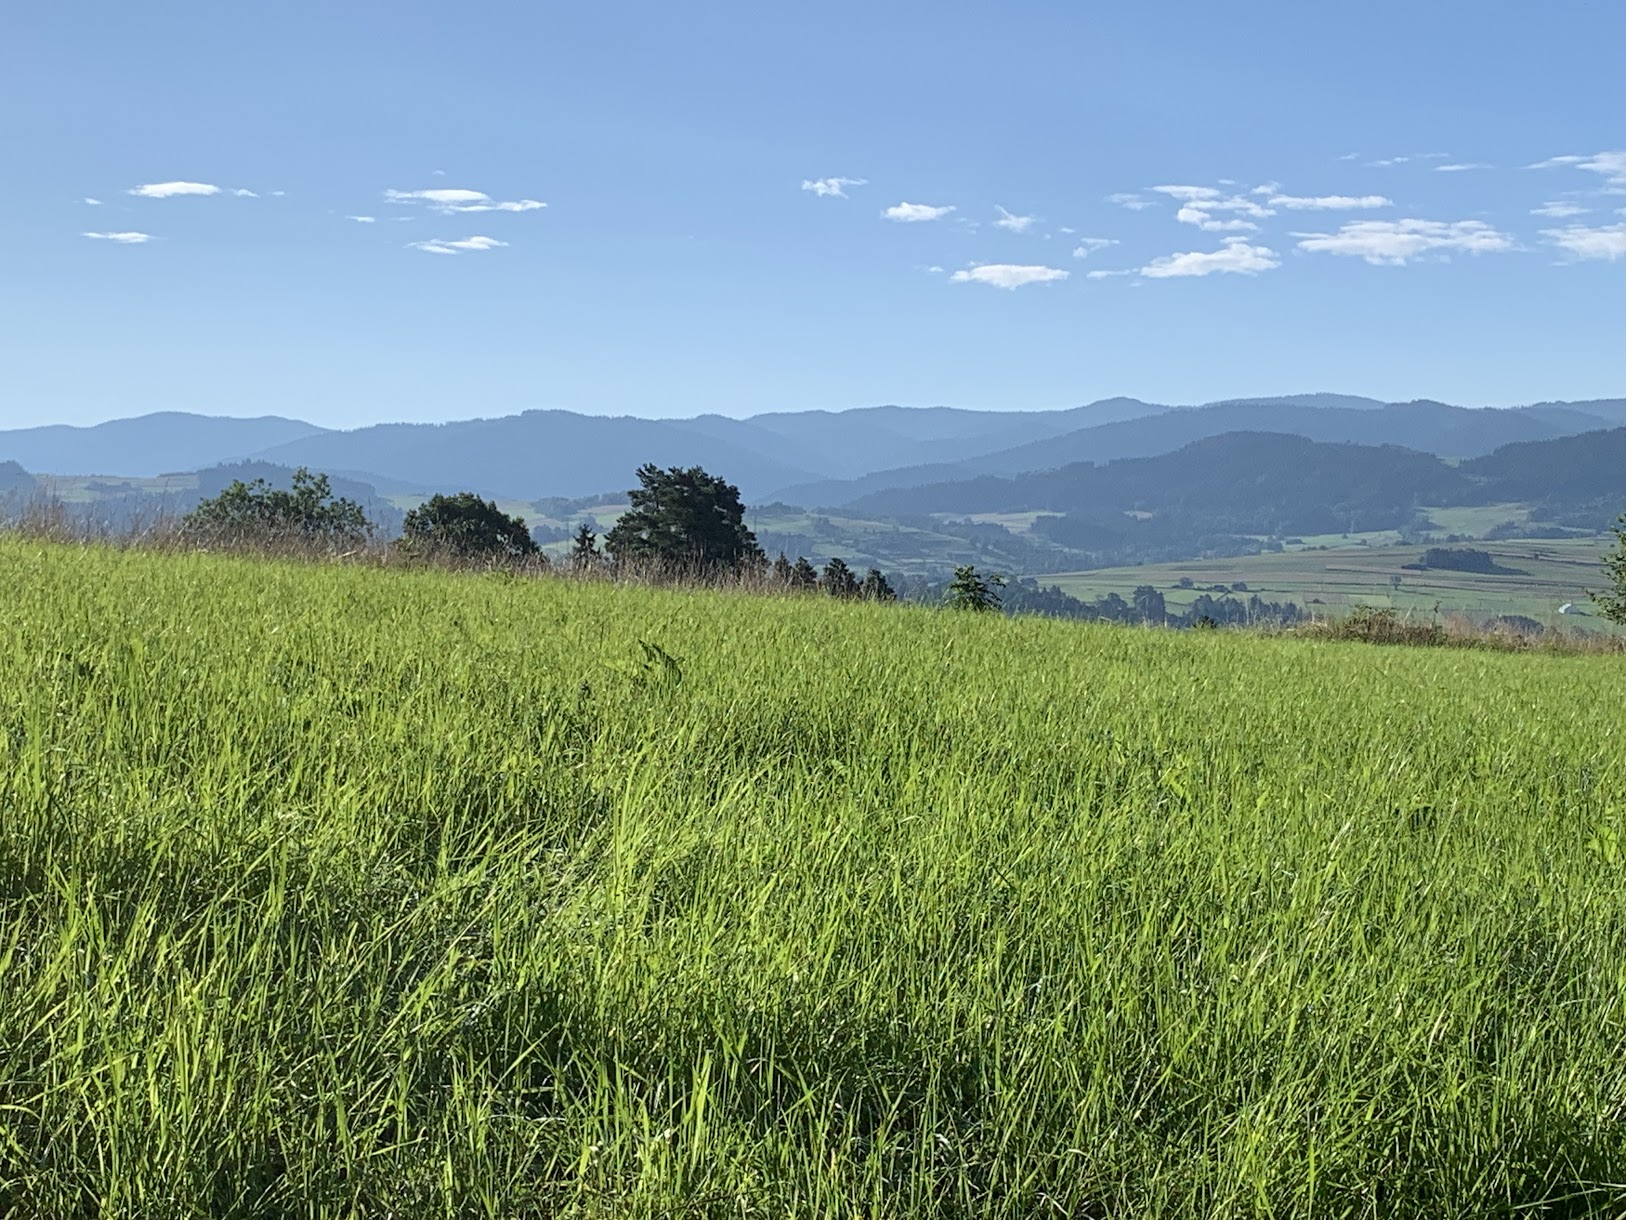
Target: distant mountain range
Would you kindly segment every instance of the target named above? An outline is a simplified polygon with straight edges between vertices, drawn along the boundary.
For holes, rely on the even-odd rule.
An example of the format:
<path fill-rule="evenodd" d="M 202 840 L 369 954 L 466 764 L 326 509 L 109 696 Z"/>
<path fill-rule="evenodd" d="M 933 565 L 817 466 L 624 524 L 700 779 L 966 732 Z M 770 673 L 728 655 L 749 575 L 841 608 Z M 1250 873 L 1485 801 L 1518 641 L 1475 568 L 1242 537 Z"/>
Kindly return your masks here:
<path fill-rule="evenodd" d="M 1171 453 L 1096 465 L 1088 462 L 1007 477 L 992 476 L 877 492 L 850 505 L 855 515 L 896 519 L 934 515 L 1016 514 L 1034 512 L 1104 516 L 1118 522 L 1170 517 L 1224 523 L 1232 533 L 1266 535 L 1397 529 L 1418 508 L 1530 502 L 1565 511 L 1591 507 L 1612 517 L 1626 501 L 1626 427 L 1569 437 L 1511 444 L 1480 457 L 1451 464 L 1432 454 L 1399 447 L 1320 442 L 1281 433 L 1231 432 L 1195 441 Z"/>
<path fill-rule="evenodd" d="M 1174 407 L 1118 397 L 1067 410 L 1003 412 L 897 406 L 669 420 L 590 416 L 554 410 L 441 424 L 385 424 L 341 432 L 282 417 L 238 419 L 166 412 L 84 428 L 58 426 L 0 431 L 0 462 L 11 461 L 36 474 L 147 477 L 247 460 L 318 469 L 367 482 L 384 494 L 470 489 L 510 500 L 587 496 L 628 487 L 639 464 L 700 465 L 738 484 L 749 501 L 846 506 L 880 492 L 963 480 L 1169 453 L 1202 439 L 1241 431 L 1291 434 L 1319 442 L 1398 446 L 1455 460 L 1480 457 L 1511 443 L 1554 439 L 1626 425 L 1626 399 L 1545 403 L 1513 409 L 1471 409 L 1429 401 L 1395 404 L 1341 395 L 1315 394 Z"/>

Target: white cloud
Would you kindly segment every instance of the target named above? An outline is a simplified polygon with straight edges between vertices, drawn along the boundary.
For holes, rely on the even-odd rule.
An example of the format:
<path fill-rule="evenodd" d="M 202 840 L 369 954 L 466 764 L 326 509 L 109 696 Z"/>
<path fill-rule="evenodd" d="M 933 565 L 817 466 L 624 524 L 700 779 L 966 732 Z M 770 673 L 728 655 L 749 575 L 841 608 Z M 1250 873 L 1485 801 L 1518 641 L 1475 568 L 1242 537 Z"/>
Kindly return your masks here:
<path fill-rule="evenodd" d="M 518 212 L 527 212 L 548 207 L 545 202 L 528 199 L 513 201 L 495 201 L 488 203 L 478 203 L 466 205 L 450 205 L 434 209 L 445 213 Z"/>
<path fill-rule="evenodd" d="M 1134 269 L 1111 270 L 1101 269 L 1087 272 L 1085 277 L 1092 280 L 1098 280 L 1138 274 Z"/>
<path fill-rule="evenodd" d="M 345 218 L 358 223 L 371 224 L 376 222 L 376 217 L 368 215 L 349 215 Z"/>
<path fill-rule="evenodd" d="M 512 201 L 496 201 L 483 192 L 460 188 L 434 188 L 414 191 L 385 190 L 384 195 L 387 200 L 397 203 L 424 202 L 435 212 L 443 214 L 455 214 L 497 212 L 524 212 L 545 208 L 547 203 L 531 199 Z"/>
<path fill-rule="evenodd" d="M 1259 227 L 1252 222 L 1238 218 L 1219 220 L 1214 218 L 1199 206 L 1194 204 L 1185 204 L 1176 212 L 1176 219 L 1181 222 L 1194 225 L 1206 231 L 1224 231 L 1255 230 Z"/>
<path fill-rule="evenodd" d="M 1333 195 L 1314 197 L 1291 196 L 1282 194 L 1274 194 L 1268 201 L 1272 206 L 1292 210 L 1345 210 L 1378 208 L 1393 206 L 1392 200 L 1380 195 L 1349 196 L 1345 195 Z"/>
<path fill-rule="evenodd" d="M 810 191 L 819 197 L 832 197 L 847 198 L 844 188 L 867 185 L 867 180 L 841 177 L 829 177 L 815 180 L 803 180 L 801 190 Z"/>
<path fill-rule="evenodd" d="M 121 232 L 86 232 L 81 235 L 87 238 L 110 241 L 119 244 L 143 244 L 152 240 L 152 235 L 143 232 L 131 231 Z"/>
<path fill-rule="evenodd" d="M 1097 251 L 1118 244 L 1117 240 L 1104 238 L 1084 237 L 1077 240 L 1078 244 L 1072 252 L 1074 258 L 1085 258 Z"/>
<path fill-rule="evenodd" d="M 1611 188 L 1626 188 L 1626 150 L 1611 150 L 1585 156 L 1571 155 L 1555 157 L 1528 167 L 1534 169 L 1543 169 L 1561 167 L 1572 167 L 1599 174 L 1603 177 L 1607 186 Z"/>
<path fill-rule="evenodd" d="M 1513 239 L 1481 221 L 1444 222 L 1414 219 L 1392 221 L 1363 221 L 1347 223 L 1335 233 L 1295 233 L 1301 250 L 1359 257 L 1374 265 L 1402 265 L 1425 254 L 1454 252 L 1477 254 L 1510 250 L 1514 248 Z"/>
<path fill-rule="evenodd" d="M 1495 167 L 1487 163 L 1450 163 L 1433 167 L 1436 172 L 1460 172 L 1491 169 Z"/>
<path fill-rule="evenodd" d="M 102 206 L 102 201 L 98 199 L 90 197 L 86 197 L 82 200 L 86 205 L 93 206 Z"/>
<path fill-rule="evenodd" d="M 1065 270 L 1038 265 L 985 264 L 955 271 L 950 278 L 952 282 L 975 282 L 1009 290 L 1032 284 L 1066 280 L 1070 273 Z"/>
<path fill-rule="evenodd" d="M 1215 273 L 1255 274 L 1278 267 L 1280 263 L 1274 251 L 1264 246 L 1251 245 L 1245 237 L 1226 238 L 1223 248 L 1217 251 L 1180 253 L 1156 259 L 1140 269 L 1139 275 L 1149 278 L 1204 276 Z"/>
<path fill-rule="evenodd" d="M 464 239 L 433 239 L 425 241 L 409 243 L 409 247 L 433 254 L 453 255 L 471 251 L 487 251 L 495 248 L 506 247 L 508 243 L 486 236 L 472 236 Z"/>
<path fill-rule="evenodd" d="M 954 206 L 938 206 L 901 202 L 900 204 L 887 208 L 882 214 L 884 218 L 898 222 L 913 223 L 937 220 L 957 210 Z"/>
<path fill-rule="evenodd" d="M 1133 211 L 1145 210 L 1156 206 L 1155 202 L 1146 199 L 1138 194 L 1125 192 L 1121 192 L 1107 196 L 1106 201 Z"/>
<path fill-rule="evenodd" d="M 1572 224 L 1560 229 L 1543 230 L 1543 235 L 1560 248 L 1580 259 L 1613 261 L 1626 256 L 1626 223 L 1592 228 Z"/>
<path fill-rule="evenodd" d="M 1247 196 L 1235 194 L 1227 195 L 1213 187 L 1188 185 L 1159 185 L 1150 189 L 1180 201 L 1182 205 L 1176 212 L 1176 220 L 1212 232 L 1256 230 L 1258 226 L 1240 217 L 1265 218 L 1275 214 L 1272 209 Z M 1234 212 L 1242 215 L 1228 218 L 1216 218 L 1214 212 Z"/>
<path fill-rule="evenodd" d="M 393 202 L 403 202 L 422 201 L 441 206 L 485 202 L 490 202 L 490 196 L 480 191 L 456 188 L 436 188 L 414 191 L 404 191 L 389 189 L 384 192 L 384 197 Z"/>
<path fill-rule="evenodd" d="M 1432 152 L 1419 154 L 1402 155 L 1365 162 L 1365 166 L 1371 168 L 1385 168 L 1420 160 L 1449 160 L 1451 154 L 1442 152 Z"/>
<path fill-rule="evenodd" d="M 1000 218 L 993 222 L 995 226 L 1010 232 L 1019 234 L 1028 231 L 1038 218 L 1031 215 L 1015 215 L 1008 211 L 1002 205 L 995 205 Z"/>
<path fill-rule="evenodd" d="M 1205 201 L 1221 198 L 1221 192 L 1213 187 L 1185 185 L 1160 185 L 1150 189 L 1183 201 Z"/>
<path fill-rule="evenodd" d="M 179 196 L 208 196 L 220 193 L 221 188 L 215 185 L 184 181 L 173 181 L 161 183 L 145 184 L 129 189 L 127 193 L 138 197 L 161 199 Z"/>
<path fill-rule="evenodd" d="M 1587 213 L 1590 209 L 1566 201 L 1548 201 L 1539 207 L 1531 210 L 1532 215 L 1553 219 L 1565 219 Z"/>
<path fill-rule="evenodd" d="M 257 198 L 259 197 L 256 192 L 243 188 L 236 188 L 230 192 L 234 197 Z"/>

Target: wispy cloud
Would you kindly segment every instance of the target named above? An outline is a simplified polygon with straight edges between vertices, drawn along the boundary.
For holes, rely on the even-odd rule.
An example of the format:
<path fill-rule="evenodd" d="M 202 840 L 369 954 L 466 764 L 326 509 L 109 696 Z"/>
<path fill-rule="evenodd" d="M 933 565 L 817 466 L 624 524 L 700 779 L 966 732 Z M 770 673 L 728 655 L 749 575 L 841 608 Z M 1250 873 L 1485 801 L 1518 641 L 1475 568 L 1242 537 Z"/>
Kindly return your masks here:
<path fill-rule="evenodd" d="M 244 188 L 235 188 L 229 192 L 235 197 L 250 198 L 259 198 L 258 194 L 251 190 Z"/>
<path fill-rule="evenodd" d="M 464 239 L 434 239 L 418 242 L 408 243 L 409 247 L 433 254 L 453 255 L 469 252 L 488 251 L 496 248 L 505 247 L 508 243 L 486 236 L 472 236 Z"/>
<path fill-rule="evenodd" d="M 1276 268 L 1281 264 L 1274 251 L 1261 245 L 1251 245 L 1246 237 L 1226 238 L 1222 248 L 1216 251 L 1179 253 L 1156 259 L 1140 269 L 1139 274 L 1147 278 L 1164 278 L 1202 276 L 1217 273 L 1255 274 Z"/>
<path fill-rule="evenodd" d="M 433 188 L 413 191 L 386 190 L 383 195 L 388 201 L 396 203 L 426 203 L 433 211 L 443 214 L 456 214 L 498 212 L 525 212 L 546 208 L 546 202 L 529 199 L 510 201 L 498 201 L 483 192 L 462 188 Z"/>
<path fill-rule="evenodd" d="M 1099 280 L 1118 277 L 1136 275 L 1137 271 L 1133 269 L 1117 269 L 1113 270 L 1099 269 L 1086 272 L 1086 278 L 1093 280 Z"/>
<path fill-rule="evenodd" d="M 1591 228 L 1572 224 L 1558 229 L 1543 230 L 1541 234 L 1554 244 L 1580 260 L 1600 260 L 1612 262 L 1626 256 L 1626 223 Z"/>
<path fill-rule="evenodd" d="M 354 222 L 366 224 L 371 224 L 376 222 L 376 217 L 369 215 L 349 215 L 345 218 Z"/>
<path fill-rule="evenodd" d="M 185 181 L 171 181 L 167 182 L 144 184 L 130 189 L 126 192 L 131 195 L 145 198 L 160 199 L 182 196 L 211 196 L 221 193 L 221 188 L 216 185 Z"/>
<path fill-rule="evenodd" d="M 999 214 L 999 218 L 993 222 L 994 226 L 1009 232 L 1020 234 L 1028 231 L 1038 218 L 1031 215 L 1017 215 L 1010 212 L 1000 205 L 995 204 L 995 208 Z"/>
<path fill-rule="evenodd" d="M 83 203 L 90 206 L 103 206 L 102 201 L 92 197 L 84 197 Z"/>
<path fill-rule="evenodd" d="M 1610 150 L 1588 155 L 1568 155 L 1553 157 L 1528 167 L 1532 169 L 1544 169 L 1564 167 L 1572 167 L 1601 175 L 1611 192 L 1626 189 L 1626 150 Z"/>
<path fill-rule="evenodd" d="M 884 210 L 882 214 L 884 218 L 897 222 L 914 223 L 937 220 L 955 211 L 955 206 L 937 206 L 904 202 L 900 203 Z"/>
<path fill-rule="evenodd" d="M 1514 239 L 1483 222 L 1473 220 L 1447 222 L 1413 219 L 1391 221 L 1362 221 L 1345 224 L 1335 233 L 1295 233 L 1300 250 L 1363 258 L 1369 264 L 1400 266 L 1425 255 L 1458 253 L 1479 254 L 1506 251 L 1515 248 Z"/>
<path fill-rule="evenodd" d="M 815 180 L 802 180 L 801 189 L 812 193 L 819 197 L 831 197 L 846 198 L 845 190 L 849 187 L 867 186 L 867 180 L 841 177 L 828 177 Z"/>
<path fill-rule="evenodd" d="M 86 238 L 109 241 L 126 245 L 143 244 L 153 240 L 153 236 L 144 232 L 132 231 L 120 232 L 86 232 L 81 235 Z"/>
<path fill-rule="evenodd" d="M 951 282 L 969 282 L 980 283 L 1008 290 L 1012 290 L 1027 285 L 1065 280 L 1071 274 L 1066 270 L 1040 265 L 985 264 L 955 271 L 950 277 Z"/>
<path fill-rule="evenodd" d="M 1591 210 L 1571 202 L 1563 201 L 1548 201 L 1538 207 L 1530 210 L 1532 215 L 1553 219 L 1564 219 L 1585 214 Z"/>
<path fill-rule="evenodd" d="M 1106 201 L 1133 211 L 1145 210 L 1157 206 L 1155 201 L 1149 200 L 1138 194 L 1130 192 L 1121 192 L 1107 196 Z"/>
<path fill-rule="evenodd" d="M 1305 196 L 1294 196 L 1283 194 L 1273 194 L 1268 201 L 1272 206 L 1289 210 L 1342 210 L 1369 209 L 1393 206 L 1391 199 L 1381 195 L 1351 196 L 1347 195 Z"/>
<path fill-rule="evenodd" d="M 1433 152 L 1418 154 L 1401 155 L 1365 162 L 1365 166 L 1371 168 L 1386 168 L 1409 163 L 1413 161 L 1438 160 L 1449 160 L 1451 154 L 1442 152 Z"/>
<path fill-rule="evenodd" d="M 1078 238 L 1078 243 L 1072 252 L 1074 258 L 1086 258 L 1091 254 L 1099 250 L 1118 244 L 1117 240 L 1111 239 L 1088 237 Z"/>
<path fill-rule="evenodd" d="M 1445 172 L 1450 173 L 1494 169 L 1493 165 L 1486 163 L 1448 163 L 1433 167 L 1435 172 Z"/>

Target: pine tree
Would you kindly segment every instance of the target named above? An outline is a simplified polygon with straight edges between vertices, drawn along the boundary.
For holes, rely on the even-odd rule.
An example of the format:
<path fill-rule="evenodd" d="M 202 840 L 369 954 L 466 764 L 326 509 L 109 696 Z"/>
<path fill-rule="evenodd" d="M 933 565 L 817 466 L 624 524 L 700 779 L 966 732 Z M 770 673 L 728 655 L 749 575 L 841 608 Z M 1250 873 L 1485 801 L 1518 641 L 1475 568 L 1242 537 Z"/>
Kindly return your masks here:
<path fill-rule="evenodd" d="M 780 587 L 788 587 L 792 584 L 793 568 L 782 550 L 772 565 L 771 571 L 773 582 Z"/>
<path fill-rule="evenodd" d="M 986 577 L 976 571 L 974 565 L 956 566 L 954 579 L 950 584 L 945 596 L 945 603 L 952 609 L 980 612 L 998 609 L 1000 605 L 999 595 L 994 591 L 1005 584 L 1004 578 L 998 575 Z"/>
<path fill-rule="evenodd" d="M 818 581 L 826 594 L 839 598 L 848 599 L 858 597 L 859 585 L 854 573 L 840 557 L 832 557 L 827 563 Z"/>
<path fill-rule="evenodd" d="M 860 585 L 859 594 L 864 600 L 880 602 L 896 601 L 897 594 L 881 571 L 871 566 Z"/>
<path fill-rule="evenodd" d="M 587 521 L 583 521 L 580 525 L 573 541 L 571 556 L 572 565 L 578 569 L 586 569 L 592 567 L 600 558 L 596 543 L 596 535 Z"/>
<path fill-rule="evenodd" d="M 804 590 L 815 588 L 817 584 L 817 572 L 807 559 L 799 556 L 791 571 L 790 586 L 795 589 Z"/>

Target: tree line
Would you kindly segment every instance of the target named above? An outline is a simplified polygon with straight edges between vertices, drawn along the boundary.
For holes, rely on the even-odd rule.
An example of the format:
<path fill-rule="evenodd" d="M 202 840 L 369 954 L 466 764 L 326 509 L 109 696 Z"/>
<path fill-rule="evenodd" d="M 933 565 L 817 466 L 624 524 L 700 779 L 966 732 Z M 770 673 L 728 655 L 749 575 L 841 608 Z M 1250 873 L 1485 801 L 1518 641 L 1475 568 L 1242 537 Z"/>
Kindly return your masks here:
<path fill-rule="evenodd" d="M 832 557 L 820 571 L 801 555 L 793 563 L 782 551 L 771 563 L 747 525 L 739 488 L 697 466 L 661 468 L 649 462 L 637 469 L 638 487 L 629 491 L 629 508 L 600 539 L 590 523 L 580 523 L 567 560 L 576 570 L 607 566 L 659 572 L 676 579 L 747 573 L 788 591 L 821 592 L 841 600 L 899 601 L 900 591 L 873 566 L 861 578 L 842 558 Z M 217 496 L 202 502 L 182 521 L 182 536 L 206 542 L 316 546 L 331 550 L 364 546 L 377 532 L 358 501 L 334 495 L 327 475 L 300 467 L 287 490 L 273 487 L 265 479 L 235 480 Z M 1266 621 L 1293 623 L 1304 615 L 1296 604 L 1201 594 L 1185 614 L 1171 613 L 1161 592 L 1149 585 L 1137 587 L 1127 601 L 1115 593 L 1091 603 L 1027 579 L 1007 588 L 1005 581 L 962 564 L 946 585 L 905 587 L 906 600 L 937 600 L 954 608 L 1199 627 Z M 523 518 L 503 512 L 495 502 L 468 491 L 434 495 L 406 514 L 401 536 L 391 545 L 409 557 L 474 561 L 547 561 Z M 1626 624 L 1626 515 L 1613 528 L 1617 545 L 1602 561 L 1608 587 L 1593 594 L 1605 618 Z"/>

